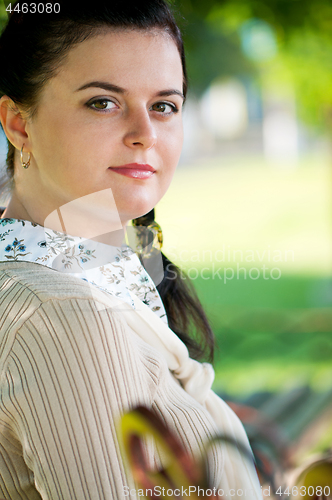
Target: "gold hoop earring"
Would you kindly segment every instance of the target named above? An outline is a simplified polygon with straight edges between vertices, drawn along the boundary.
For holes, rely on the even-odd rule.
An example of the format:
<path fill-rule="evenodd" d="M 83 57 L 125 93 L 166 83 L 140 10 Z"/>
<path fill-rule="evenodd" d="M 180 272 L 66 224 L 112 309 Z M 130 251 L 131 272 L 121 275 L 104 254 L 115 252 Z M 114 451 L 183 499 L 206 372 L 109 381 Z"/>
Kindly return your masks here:
<path fill-rule="evenodd" d="M 28 161 L 26 162 L 23 161 L 23 151 L 24 145 L 23 143 L 20 154 L 21 158 L 21 164 L 24 169 L 27 169 L 30 165 L 30 163 L 31 155 L 29 151 L 28 155 Z"/>

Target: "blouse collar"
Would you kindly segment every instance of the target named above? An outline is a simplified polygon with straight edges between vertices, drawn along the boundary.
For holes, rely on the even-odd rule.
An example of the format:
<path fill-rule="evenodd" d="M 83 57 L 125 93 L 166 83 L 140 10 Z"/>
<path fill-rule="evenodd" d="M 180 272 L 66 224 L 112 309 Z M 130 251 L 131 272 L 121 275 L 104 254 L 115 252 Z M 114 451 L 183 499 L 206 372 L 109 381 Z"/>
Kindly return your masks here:
<path fill-rule="evenodd" d="M 167 317 L 162 301 L 153 281 L 145 270 L 135 252 L 128 246 L 115 247 L 91 240 L 76 236 L 72 236 L 20 219 L 5 218 L 0 220 L 0 261 L 11 262 L 9 261 L 31 262 L 43 265 L 47 267 L 79 278 L 86 281 L 92 286 L 91 291 L 96 287 L 123 300 L 135 308 L 133 294 L 143 302 L 160 318 L 167 324 Z"/>

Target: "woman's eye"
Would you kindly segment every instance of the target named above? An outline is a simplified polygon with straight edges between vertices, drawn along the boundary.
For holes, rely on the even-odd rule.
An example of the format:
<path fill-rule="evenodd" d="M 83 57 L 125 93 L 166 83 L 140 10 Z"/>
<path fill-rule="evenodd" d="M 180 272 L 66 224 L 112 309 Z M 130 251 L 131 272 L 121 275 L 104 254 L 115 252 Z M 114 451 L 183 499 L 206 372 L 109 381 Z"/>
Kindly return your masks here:
<path fill-rule="evenodd" d="M 107 110 L 113 109 L 117 105 L 112 101 L 108 99 L 102 98 L 100 99 L 96 99 L 87 103 L 88 107 L 90 107 L 90 108 L 102 111 Z"/>
<path fill-rule="evenodd" d="M 175 105 L 168 104 L 168 103 L 161 102 L 154 104 L 151 108 L 152 110 L 162 114 L 168 115 L 174 113 L 176 113 L 178 110 Z"/>

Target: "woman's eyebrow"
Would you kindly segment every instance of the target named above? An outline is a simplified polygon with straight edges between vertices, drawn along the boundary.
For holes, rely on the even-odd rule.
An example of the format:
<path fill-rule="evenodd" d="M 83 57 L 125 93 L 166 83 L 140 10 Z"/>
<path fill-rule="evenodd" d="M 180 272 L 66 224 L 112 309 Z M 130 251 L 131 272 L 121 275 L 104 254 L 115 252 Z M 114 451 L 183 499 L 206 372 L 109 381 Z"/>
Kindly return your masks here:
<path fill-rule="evenodd" d="M 99 81 L 94 81 L 89 83 L 88 83 L 77 89 L 75 90 L 78 91 L 83 90 L 91 87 L 95 88 L 97 87 L 112 92 L 116 92 L 122 94 L 126 93 L 126 90 L 116 85 L 110 83 Z"/>
<path fill-rule="evenodd" d="M 167 90 L 161 91 L 156 94 L 156 96 L 160 97 L 164 97 L 172 95 L 176 95 L 180 96 L 184 101 L 185 99 L 184 94 L 178 90 L 174 89 L 171 89 Z"/>
<path fill-rule="evenodd" d="M 123 94 L 128 93 L 125 89 L 116 85 L 106 82 L 98 81 L 94 81 L 86 84 L 75 90 L 78 91 L 84 90 L 88 88 L 100 88 L 107 91 Z M 183 100 L 185 99 L 184 95 L 181 91 L 174 89 L 169 89 L 158 92 L 155 97 L 164 97 L 174 95 L 180 96 Z"/>

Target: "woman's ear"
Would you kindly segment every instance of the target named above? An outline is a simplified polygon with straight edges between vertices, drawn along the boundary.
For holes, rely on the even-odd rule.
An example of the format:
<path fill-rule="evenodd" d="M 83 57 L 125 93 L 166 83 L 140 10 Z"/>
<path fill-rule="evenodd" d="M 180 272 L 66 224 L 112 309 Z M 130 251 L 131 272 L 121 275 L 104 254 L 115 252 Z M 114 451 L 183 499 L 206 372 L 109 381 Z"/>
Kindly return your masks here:
<path fill-rule="evenodd" d="M 26 132 L 26 127 L 27 121 L 23 118 L 22 113 L 12 99 L 5 95 L 0 100 L 0 120 L 4 131 L 9 141 L 19 150 L 21 149 L 23 142 L 25 145 L 25 151 L 29 150 L 29 140 L 28 135 Z"/>

